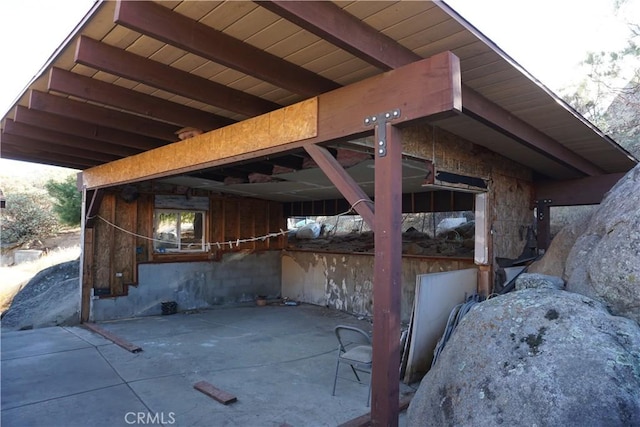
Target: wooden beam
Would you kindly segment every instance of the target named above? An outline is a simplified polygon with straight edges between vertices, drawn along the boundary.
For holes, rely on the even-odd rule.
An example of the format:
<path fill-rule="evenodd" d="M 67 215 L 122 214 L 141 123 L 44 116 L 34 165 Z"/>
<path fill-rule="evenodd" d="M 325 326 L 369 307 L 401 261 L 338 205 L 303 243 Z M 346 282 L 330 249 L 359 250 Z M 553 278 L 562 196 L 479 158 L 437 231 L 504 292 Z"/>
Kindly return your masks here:
<path fill-rule="evenodd" d="M 548 249 L 551 240 L 550 231 L 550 205 L 548 200 L 541 199 L 536 202 L 537 242 L 537 250 L 544 250 Z"/>
<path fill-rule="evenodd" d="M 90 159 L 105 161 L 113 161 L 120 157 L 125 157 L 133 155 L 140 152 L 139 150 L 112 144 L 104 143 L 59 132 L 56 132 L 20 123 L 17 123 L 10 119 L 6 119 L 4 131 L 5 133 L 45 142 L 40 149 L 47 151 L 47 144 L 54 144 L 67 147 L 69 155 L 74 155 L 74 149 L 82 150 L 78 156 L 86 156 Z"/>
<path fill-rule="evenodd" d="M 77 136 L 85 138 L 133 148 L 140 150 L 149 150 L 166 144 L 167 141 L 152 138 L 98 125 L 69 118 L 33 109 L 29 109 L 25 107 L 18 105 L 15 110 L 14 117 L 15 122 Z"/>
<path fill-rule="evenodd" d="M 83 324 L 84 327 L 100 335 L 116 344 L 130 352 L 135 353 L 140 352 L 143 350 L 141 347 L 129 342 L 107 330 L 93 323 L 88 322 Z"/>
<path fill-rule="evenodd" d="M 225 405 L 232 403 L 237 401 L 237 397 L 216 387 L 209 383 L 205 381 L 198 381 L 193 387 L 197 390 L 201 392 L 219 402 Z"/>
<path fill-rule="evenodd" d="M 605 173 L 602 169 L 562 145 L 533 126 L 520 119 L 501 107 L 485 98 L 467 86 L 462 86 L 463 113 L 478 120 L 534 150 L 550 158 L 560 162 L 588 176 L 599 175 Z"/>
<path fill-rule="evenodd" d="M 49 90 L 91 101 L 124 110 L 155 119 L 173 123 L 181 127 L 193 127 L 207 131 L 226 126 L 235 122 L 234 120 L 180 104 L 169 101 L 150 95 L 60 69 L 54 67 L 50 71 L 48 85 Z"/>
<path fill-rule="evenodd" d="M 294 105 L 177 143 L 163 147 L 87 171 L 84 175 L 87 187 L 92 188 L 161 177 L 203 169 L 293 150 L 309 143 L 318 143 L 344 139 L 371 134 L 372 129 L 360 118 L 386 110 L 391 105 L 401 105 L 400 117 L 394 122 L 405 125 L 425 118 L 456 113 L 461 109 L 459 59 L 450 53 L 446 52 L 441 54 L 333 91 Z M 353 111 L 359 112 L 359 117 L 354 117 Z"/>
<path fill-rule="evenodd" d="M 384 69 L 394 69 L 419 60 L 419 56 L 396 41 L 385 36 L 365 23 L 346 12 L 332 2 L 314 1 L 256 1 L 263 7 L 344 49 L 371 64 Z M 586 175 L 599 175 L 605 173 L 602 169 L 563 146 L 556 141 L 477 94 L 467 87 L 463 87 L 464 112 L 500 131 L 531 148 L 567 165 Z M 442 3 L 436 4 L 442 8 Z"/>
<path fill-rule="evenodd" d="M 173 11 L 157 3 L 147 2 L 117 1 L 114 22 L 118 24 L 197 55 L 298 94 L 311 97 L 337 88 L 341 85 L 251 45 Z"/>
<path fill-rule="evenodd" d="M 173 142 L 178 139 L 175 133 L 178 129 L 176 126 L 103 107 L 54 95 L 32 90 L 29 99 L 29 108 L 74 119 L 117 129 L 166 141 Z"/>
<path fill-rule="evenodd" d="M 374 228 L 374 212 L 373 203 L 369 197 L 339 163 L 331 153 L 327 149 L 314 144 L 307 144 L 304 148 L 323 171 L 329 179 L 341 193 L 354 209 L 373 230 Z"/>
<path fill-rule="evenodd" d="M 81 36 L 78 41 L 76 49 L 75 62 L 112 74 L 145 84 L 198 101 L 251 117 L 266 113 L 281 107 L 277 104 L 272 102 L 226 86 L 161 63 L 154 61 L 91 39 L 85 36 Z"/>
<path fill-rule="evenodd" d="M 261 6 L 365 61 L 384 70 L 390 70 L 412 63 L 422 58 L 389 37 L 348 13 L 332 2 L 322 1 L 255 1 Z"/>
<path fill-rule="evenodd" d="M 97 167 L 83 174 L 84 184 L 89 188 L 93 188 L 165 176 L 193 171 L 210 167 L 212 162 L 231 163 L 225 159 L 235 159 L 239 157 L 252 158 L 251 153 L 274 144 L 279 146 L 313 137 L 317 134 L 317 98 L 309 100 L 257 117 L 153 150 Z"/>
<path fill-rule="evenodd" d="M 375 157 L 375 196 L 376 204 L 374 238 L 375 252 L 373 301 L 373 357 L 371 411 L 372 424 L 376 426 L 397 426 L 399 413 L 400 326 L 402 270 L 402 232 L 401 228 L 402 182 L 402 155 L 401 132 L 389 122 L 379 122 L 375 127 L 375 141 L 386 141 L 386 153 Z"/>
<path fill-rule="evenodd" d="M 33 150 L 28 152 L 14 146 L 5 146 L 2 147 L 2 158 L 16 160 L 33 163 L 43 164 L 67 168 L 74 169 L 85 169 L 100 164 L 96 162 L 91 162 L 84 159 L 79 159 L 67 156 L 44 151 Z"/>
<path fill-rule="evenodd" d="M 120 156 L 111 155 L 78 148 L 73 148 L 44 141 L 30 138 L 23 136 L 3 132 L 1 135 L 3 152 L 13 149 L 18 150 L 25 154 L 36 153 L 42 154 L 47 153 L 53 154 L 61 160 L 70 162 L 79 165 L 84 165 L 84 168 L 116 160 Z"/>
<path fill-rule="evenodd" d="M 622 173 L 616 173 L 561 181 L 545 181 L 535 183 L 535 195 L 536 200 L 548 200 L 549 206 L 564 206 L 585 205 L 600 204 L 607 192 L 626 174 Z"/>

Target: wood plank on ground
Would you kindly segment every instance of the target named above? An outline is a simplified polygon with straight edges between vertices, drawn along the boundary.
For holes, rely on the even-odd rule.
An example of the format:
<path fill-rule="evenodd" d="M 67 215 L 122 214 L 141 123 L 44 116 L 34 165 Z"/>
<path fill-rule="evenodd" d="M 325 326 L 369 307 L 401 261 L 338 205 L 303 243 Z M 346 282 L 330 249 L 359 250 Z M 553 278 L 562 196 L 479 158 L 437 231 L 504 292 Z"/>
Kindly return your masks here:
<path fill-rule="evenodd" d="M 211 384 L 205 381 L 198 381 L 193 387 L 199 391 L 207 395 L 217 401 L 225 405 L 232 403 L 237 401 L 237 397 L 229 393 L 219 389 Z"/>
<path fill-rule="evenodd" d="M 93 323 L 85 322 L 87 323 L 83 323 L 84 327 L 100 335 L 116 344 L 130 352 L 134 353 L 141 352 L 142 348 L 121 338 L 114 334 L 104 329 Z"/>

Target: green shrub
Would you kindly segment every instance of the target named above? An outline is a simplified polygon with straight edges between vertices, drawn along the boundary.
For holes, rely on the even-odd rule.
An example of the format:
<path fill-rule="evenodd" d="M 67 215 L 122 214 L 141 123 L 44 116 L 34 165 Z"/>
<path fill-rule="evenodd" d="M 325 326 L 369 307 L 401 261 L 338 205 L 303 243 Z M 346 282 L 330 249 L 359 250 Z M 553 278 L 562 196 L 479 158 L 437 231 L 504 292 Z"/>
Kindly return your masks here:
<path fill-rule="evenodd" d="M 6 208 L 0 210 L 1 226 L 1 238 L 3 243 L 24 243 L 34 239 L 47 237 L 55 232 L 58 226 L 58 223 L 51 209 L 51 204 L 46 194 L 40 194 L 33 192 L 28 193 L 20 193 L 6 194 Z"/>
<path fill-rule="evenodd" d="M 76 178 L 73 174 L 63 181 L 58 181 L 49 180 L 45 185 L 47 192 L 54 199 L 53 210 L 62 224 L 73 226 L 79 225 L 81 221 L 81 211 L 82 197 L 77 188 Z"/>

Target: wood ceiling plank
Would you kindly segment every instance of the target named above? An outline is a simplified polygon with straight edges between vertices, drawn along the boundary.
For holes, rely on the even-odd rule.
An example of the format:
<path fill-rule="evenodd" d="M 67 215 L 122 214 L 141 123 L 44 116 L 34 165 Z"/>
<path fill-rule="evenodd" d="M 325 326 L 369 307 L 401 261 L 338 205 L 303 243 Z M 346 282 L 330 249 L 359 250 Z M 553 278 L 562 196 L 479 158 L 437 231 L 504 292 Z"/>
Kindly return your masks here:
<path fill-rule="evenodd" d="M 225 126 L 234 122 L 226 118 L 207 113 L 195 108 L 190 108 L 177 103 L 166 101 L 156 97 L 90 78 L 55 68 L 52 68 L 49 75 L 48 89 L 69 95 L 79 97 L 98 103 L 107 105 L 180 125 L 181 127 L 192 126 L 206 131 Z"/>
<path fill-rule="evenodd" d="M 230 31 L 235 27 L 248 27 L 254 33 L 258 22 L 265 26 L 278 19 L 276 17 L 265 23 L 265 15 L 259 7 L 227 29 L 230 33 L 223 33 L 151 2 L 119 1 L 116 10 L 115 22 L 202 57 L 271 83 L 278 87 L 282 87 L 305 96 L 312 96 L 338 88 L 335 83 L 241 41 Z"/>
<path fill-rule="evenodd" d="M 176 141 L 177 126 L 127 113 L 91 104 L 37 91 L 31 91 L 30 96 L 29 108 L 43 111 L 83 121 L 123 130 L 133 133 L 169 141 Z"/>
<path fill-rule="evenodd" d="M 276 104 L 229 88 L 221 84 L 192 75 L 164 64 L 158 63 L 97 41 L 82 36 L 78 42 L 76 50 L 76 61 L 85 65 L 107 72 L 137 81 L 212 105 L 216 105 L 249 116 L 255 116 L 281 107 Z"/>

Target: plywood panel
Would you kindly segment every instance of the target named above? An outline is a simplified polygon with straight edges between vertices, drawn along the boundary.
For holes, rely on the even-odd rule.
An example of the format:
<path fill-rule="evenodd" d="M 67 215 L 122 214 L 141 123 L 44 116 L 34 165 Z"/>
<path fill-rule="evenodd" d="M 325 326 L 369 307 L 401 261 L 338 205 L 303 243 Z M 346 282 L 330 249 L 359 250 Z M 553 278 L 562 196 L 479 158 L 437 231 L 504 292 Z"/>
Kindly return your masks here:
<path fill-rule="evenodd" d="M 93 188 L 134 181 L 144 178 L 160 177 L 181 172 L 200 169 L 209 163 L 241 155 L 250 157 L 251 153 L 264 149 L 310 138 L 317 136 L 318 115 L 318 98 L 312 99 L 191 138 L 83 171 L 83 183 L 88 188 Z"/>
<path fill-rule="evenodd" d="M 137 224 L 137 200 L 129 203 L 118 197 L 116 200 L 115 224 L 121 229 L 116 229 L 114 233 L 113 253 L 112 254 L 113 274 L 111 280 L 111 295 L 122 295 L 126 293 L 126 285 L 134 283 L 134 275 L 136 238 L 132 233 L 136 232 Z"/>
<path fill-rule="evenodd" d="M 111 267 L 111 256 L 113 241 L 113 231 L 115 230 L 102 220 L 97 220 L 95 225 L 94 246 L 94 281 L 93 286 L 95 290 L 99 291 L 106 292 L 110 289 Z M 103 198 L 98 215 L 112 223 L 114 219 L 115 203 L 115 195 L 112 193 L 106 193 Z"/>
<path fill-rule="evenodd" d="M 249 239 L 256 236 L 255 231 L 255 221 L 258 214 L 256 211 L 257 203 L 251 200 L 241 200 L 238 204 L 238 219 L 239 223 L 238 225 L 239 231 L 237 236 L 241 239 Z M 241 243 L 237 249 L 254 249 L 254 242 L 247 242 L 245 243 Z"/>
<path fill-rule="evenodd" d="M 265 235 L 269 233 L 269 202 L 263 201 L 253 201 L 251 207 L 254 214 L 253 222 L 254 224 L 254 228 L 253 232 L 256 237 Z M 265 240 L 258 240 L 254 242 L 254 249 L 259 250 L 268 249 L 268 242 Z"/>
<path fill-rule="evenodd" d="M 232 200 L 225 200 L 224 213 L 225 220 L 224 225 L 224 233 L 223 240 L 226 242 L 232 241 L 234 242 L 242 237 L 239 235 L 240 229 L 239 214 L 239 210 L 238 201 Z M 229 246 L 225 246 L 224 250 L 225 249 L 229 249 Z M 235 247 L 235 242 L 232 246 Z"/>

